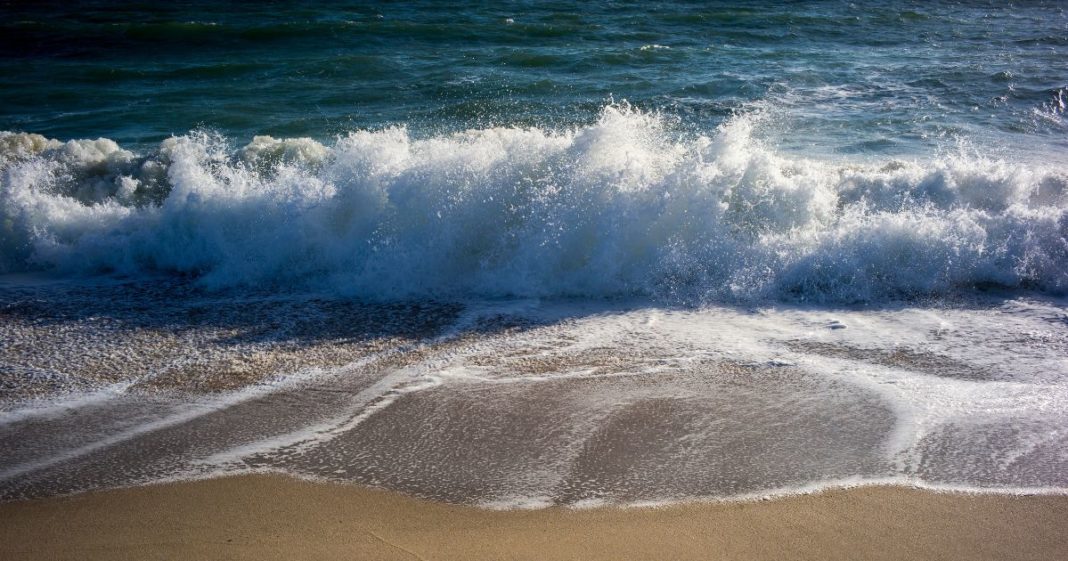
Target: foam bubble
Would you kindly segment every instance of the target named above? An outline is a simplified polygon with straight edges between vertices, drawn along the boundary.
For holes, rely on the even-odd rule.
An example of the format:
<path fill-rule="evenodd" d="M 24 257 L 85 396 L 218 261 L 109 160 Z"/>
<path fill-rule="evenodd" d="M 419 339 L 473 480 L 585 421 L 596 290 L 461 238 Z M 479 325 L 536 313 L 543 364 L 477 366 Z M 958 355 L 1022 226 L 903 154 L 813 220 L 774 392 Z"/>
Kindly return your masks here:
<path fill-rule="evenodd" d="M 239 160 L 250 164 L 268 167 L 281 163 L 301 165 L 312 167 L 319 165 L 329 154 L 329 150 L 321 144 L 309 138 L 276 139 L 270 136 L 255 136 L 252 142 L 239 151 Z"/>
<path fill-rule="evenodd" d="M 150 154 L 137 156 L 106 139 L 62 143 L 34 135 L 6 133 L 1 137 L 0 211 L 3 215 L 0 266 L 9 271 L 52 269 L 72 273 L 167 271 L 196 274 L 207 286 L 310 286 L 377 298 L 456 295 L 498 296 L 627 295 L 696 301 L 779 298 L 850 301 L 945 293 L 984 284 L 1062 291 L 1068 286 L 1068 174 L 1055 167 L 955 155 L 930 161 L 848 164 L 786 156 L 753 139 L 758 117 L 740 114 L 710 135 L 678 134 L 663 118 L 621 106 L 608 106 L 595 124 L 571 130 L 491 128 L 417 139 L 402 128 L 351 132 L 327 147 L 313 140 L 259 137 L 235 152 L 223 138 L 200 132 L 170 139 Z"/>

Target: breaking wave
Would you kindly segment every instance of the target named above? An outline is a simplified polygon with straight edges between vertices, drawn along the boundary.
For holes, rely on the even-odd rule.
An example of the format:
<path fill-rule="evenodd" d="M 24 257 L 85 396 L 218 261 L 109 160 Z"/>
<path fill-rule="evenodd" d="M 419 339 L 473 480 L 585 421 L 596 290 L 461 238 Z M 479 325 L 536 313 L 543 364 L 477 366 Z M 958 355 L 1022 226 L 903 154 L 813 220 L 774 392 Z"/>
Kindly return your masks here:
<path fill-rule="evenodd" d="M 709 135 L 682 134 L 659 116 L 616 105 L 605 108 L 596 124 L 571 130 L 493 128 L 415 139 L 402 127 L 351 132 L 327 146 L 313 140 L 260 137 L 236 150 L 222 137 L 201 131 L 168 139 L 149 154 L 138 155 L 107 139 L 62 142 L 27 133 L 0 133 L 0 271 L 52 270 L 71 275 L 160 271 L 196 275 L 205 286 L 316 287 L 369 298 L 424 296 L 638 296 L 690 302 L 779 298 L 842 302 L 941 294 L 989 284 L 1061 292 L 1068 288 L 1068 172 L 1062 168 L 961 156 L 870 164 L 845 164 L 784 155 L 754 139 L 755 115 L 738 115 Z"/>

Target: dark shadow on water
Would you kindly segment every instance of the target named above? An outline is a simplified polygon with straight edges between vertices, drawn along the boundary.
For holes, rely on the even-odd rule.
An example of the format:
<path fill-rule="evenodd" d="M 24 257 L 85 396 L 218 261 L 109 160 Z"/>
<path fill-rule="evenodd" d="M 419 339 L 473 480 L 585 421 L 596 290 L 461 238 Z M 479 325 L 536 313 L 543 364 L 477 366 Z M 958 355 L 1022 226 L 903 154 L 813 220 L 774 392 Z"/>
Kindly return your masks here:
<path fill-rule="evenodd" d="M 354 342 L 385 337 L 432 338 L 451 328 L 486 334 L 499 330 L 525 329 L 540 324 L 528 318 L 499 313 L 459 325 L 466 308 L 496 302 L 505 303 L 524 299 L 442 299 L 430 298 L 382 301 L 317 292 L 241 288 L 218 290 L 204 289 L 194 278 L 176 276 L 67 278 L 21 275 L 4 275 L 0 277 L 0 324 L 16 322 L 41 328 L 89 322 L 116 333 L 128 330 L 165 330 L 177 334 L 206 329 L 219 333 L 214 344 L 227 345 L 286 342 L 298 345 L 332 341 Z M 1008 300 L 1023 299 L 1068 305 L 1067 298 L 1029 290 L 1016 290 L 995 286 L 977 286 L 970 290 L 935 296 L 924 296 L 876 302 L 841 303 L 813 302 L 800 293 L 787 300 L 765 301 L 709 302 L 697 305 L 644 298 L 588 298 L 566 297 L 543 300 L 571 310 L 563 320 L 642 309 L 689 310 L 712 307 L 746 314 L 760 311 L 821 310 L 829 313 L 849 311 L 892 311 L 911 308 L 983 310 L 999 308 Z"/>
<path fill-rule="evenodd" d="M 1064 299 L 1036 292 L 981 287 L 951 295 L 854 304 L 807 303 L 801 294 L 791 301 L 732 302 L 695 305 L 635 298 L 471 299 L 412 299 L 401 301 L 374 301 L 324 292 L 239 288 L 209 291 L 191 277 L 169 276 L 66 278 L 37 275 L 0 275 L 0 410 L 23 400 L 83 391 L 129 381 L 135 391 L 171 390 L 214 393 L 241 388 L 309 368 L 337 368 L 382 351 L 409 349 L 443 339 L 460 340 L 512 333 L 596 315 L 623 314 L 640 308 L 683 312 L 707 307 L 735 314 L 801 312 L 807 313 L 884 312 L 909 308 L 993 310 L 1014 299 L 1038 300 L 1065 307 Z M 845 353 L 859 360 L 900 361 L 903 357 L 868 357 L 856 349 L 819 347 L 806 350 L 831 357 Z M 907 357 L 910 363 L 927 364 L 939 357 Z"/>
<path fill-rule="evenodd" d="M 430 337 L 455 321 L 462 308 L 460 304 L 431 300 L 396 302 L 375 302 L 310 294 L 299 294 L 249 290 L 207 291 L 188 279 L 172 277 L 154 277 L 146 279 L 119 279 L 63 280 L 42 282 L 38 279 L 8 279 L 0 285 L 0 322 L 20 321 L 43 327 L 95 321 L 103 328 L 120 331 L 145 329 L 166 330 L 176 334 L 203 329 L 218 330 L 221 335 L 215 342 L 222 345 L 288 341 L 297 344 L 309 344 L 325 340 L 350 341 L 399 336 L 418 338 Z"/>

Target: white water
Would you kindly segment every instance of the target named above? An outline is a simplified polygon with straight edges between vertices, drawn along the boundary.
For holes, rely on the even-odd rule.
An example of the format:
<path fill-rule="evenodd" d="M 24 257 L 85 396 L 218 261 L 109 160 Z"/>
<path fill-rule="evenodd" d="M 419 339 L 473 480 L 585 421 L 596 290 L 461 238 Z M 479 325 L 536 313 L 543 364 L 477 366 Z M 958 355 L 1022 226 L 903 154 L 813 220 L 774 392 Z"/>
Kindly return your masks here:
<path fill-rule="evenodd" d="M 169 139 L 150 154 L 137 155 L 106 139 L 60 142 L 29 134 L 0 133 L 0 271 L 51 271 L 62 278 L 100 273 L 187 273 L 218 294 L 217 301 L 186 300 L 188 284 L 145 277 L 111 289 L 68 278 L 51 287 L 14 287 L 6 300 L 7 371 L 55 373 L 41 382 L 43 399 L 0 417 L 0 434 L 20 458 L 0 467 L 4 497 L 263 469 L 378 485 L 433 498 L 499 507 L 742 498 L 868 483 L 910 484 L 939 489 L 1056 492 L 1067 490 L 1068 324 L 1062 293 L 1068 288 L 1068 171 L 1059 163 L 993 160 L 964 150 L 919 161 L 834 161 L 787 155 L 760 141 L 760 114 L 740 115 L 707 137 L 683 133 L 657 116 L 610 105 L 595 124 L 574 130 L 492 129 L 415 139 L 402 128 L 352 132 L 328 146 L 309 139 L 257 138 L 242 148 L 204 132 Z M 204 356 L 207 383 L 227 373 L 225 358 L 241 350 L 311 362 L 295 384 L 259 385 L 215 398 L 127 389 L 187 356 Z M 396 320 L 415 325 L 429 307 L 394 312 L 298 302 L 312 291 L 326 299 L 456 298 L 465 310 L 441 329 L 366 356 L 357 348 Z M 124 381 L 62 378 L 90 374 L 104 348 L 129 348 Z M 245 287 L 267 289 L 279 302 L 251 307 Z M 294 328 L 304 306 L 310 316 L 333 325 L 331 330 Z M 521 329 L 487 327 L 498 317 L 517 319 Z M 349 331 L 346 322 L 377 322 L 385 327 Z M 974 291 L 992 285 L 1024 290 Z M 227 313 L 203 315 L 223 303 Z"/>
<path fill-rule="evenodd" d="M 610 105 L 594 125 L 567 131 L 495 128 L 416 140 L 402 128 L 353 132 L 326 146 L 312 140 L 259 137 L 238 150 L 211 134 L 197 133 L 169 139 L 151 154 L 138 156 L 105 139 L 60 142 L 26 134 L 2 133 L 0 144 L 0 271 L 55 270 L 65 273 L 170 271 L 196 274 L 206 286 L 308 287 L 370 298 L 422 296 L 640 296 L 669 301 L 697 302 L 778 299 L 843 302 L 950 293 L 988 284 L 1062 292 L 1068 287 L 1068 171 L 1055 164 L 990 160 L 978 155 L 944 155 L 924 161 L 834 162 L 783 155 L 755 139 L 760 115 L 740 115 L 709 136 L 680 134 L 660 117 Z"/>

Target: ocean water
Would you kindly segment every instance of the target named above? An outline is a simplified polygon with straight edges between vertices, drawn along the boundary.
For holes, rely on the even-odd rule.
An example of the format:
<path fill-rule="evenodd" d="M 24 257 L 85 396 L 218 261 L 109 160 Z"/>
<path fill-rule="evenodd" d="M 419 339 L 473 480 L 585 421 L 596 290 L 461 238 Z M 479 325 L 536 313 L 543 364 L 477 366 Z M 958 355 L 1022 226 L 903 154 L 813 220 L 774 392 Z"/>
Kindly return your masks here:
<path fill-rule="evenodd" d="M 225 3 L 0 3 L 0 269 L 0 445 L 0 499 L 261 469 L 375 485 L 436 499 L 501 507 L 736 498 L 872 482 L 1007 492 L 1065 492 L 1068 479 L 1068 9 L 1056 2 L 763 3 L 587 2 Z"/>

